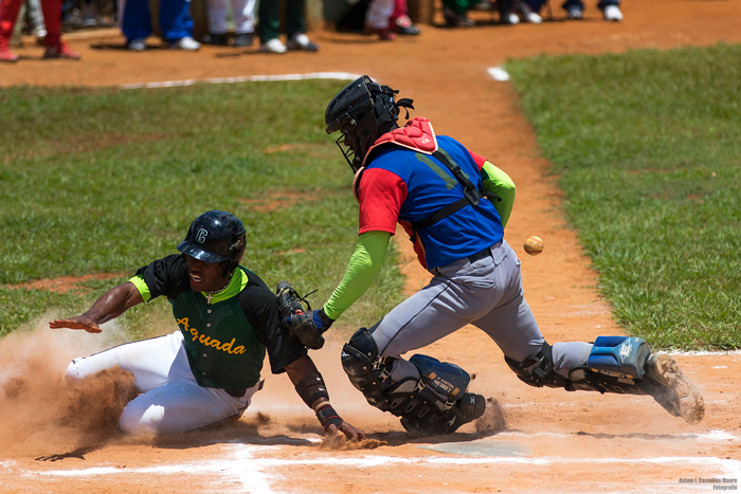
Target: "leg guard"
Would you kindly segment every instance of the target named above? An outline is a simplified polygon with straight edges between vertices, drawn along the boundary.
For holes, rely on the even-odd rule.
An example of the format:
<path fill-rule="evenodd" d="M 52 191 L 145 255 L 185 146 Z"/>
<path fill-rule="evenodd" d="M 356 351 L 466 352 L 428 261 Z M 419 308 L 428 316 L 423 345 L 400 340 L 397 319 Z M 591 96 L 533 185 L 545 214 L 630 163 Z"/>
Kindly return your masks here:
<path fill-rule="evenodd" d="M 642 381 L 645 374 L 645 365 L 650 351 L 648 345 L 642 338 L 616 337 L 598 337 L 595 342 L 585 365 L 571 369 L 567 379 L 555 372 L 551 346 L 545 342 L 538 354 L 520 363 L 506 357 L 505 360 L 521 380 L 532 386 L 564 387 L 567 391 L 584 390 L 618 393 L 643 394 L 647 393 Z"/>
<path fill-rule="evenodd" d="M 409 360 L 420 370 L 421 380 L 408 378 L 396 383 L 389 378 L 394 359 L 378 355 L 376 345 L 367 329 L 361 328 L 342 349 L 342 365 L 353 385 L 360 390 L 371 405 L 400 417 L 402 424 L 407 431 L 422 435 L 435 435 L 452 433 L 460 426 L 477 418 L 483 414 L 485 407 L 484 397 L 465 392 L 471 378 L 462 368 L 422 355 L 415 355 Z"/>
<path fill-rule="evenodd" d="M 508 364 L 517 374 L 520 379 L 532 386 L 564 387 L 567 391 L 590 390 L 605 393 L 648 394 L 672 415 L 681 417 L 689 423 L 699 422 L 704 417 L 704 402 L 701 392 L 683 374 L 676 362 L 669 356 L 652 354 L 646 341 L 640 338 L 617 336 L 597 338 L 585 365 L 571 369 L 567 379 L 555 373 L 553 366 L 552 349 L 546 342 L 537 355 L 519 363 L 505 357 Z"/>

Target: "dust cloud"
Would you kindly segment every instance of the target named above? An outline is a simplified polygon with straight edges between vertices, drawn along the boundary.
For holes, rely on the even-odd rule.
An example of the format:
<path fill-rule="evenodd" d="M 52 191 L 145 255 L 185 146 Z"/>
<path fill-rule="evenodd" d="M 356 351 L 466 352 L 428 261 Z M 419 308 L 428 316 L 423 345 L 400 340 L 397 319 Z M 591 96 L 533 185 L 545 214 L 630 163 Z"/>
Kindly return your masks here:
<path fill-rule="evenodd" d="M 107 370 L 80 382 L 67 382 L 64 377 L 67 366 L 73 358 L 90 354 L 111 346 L 121 332 L 116 326 L 108 324 L 101 335 L 72 330 L 50 329 L 46 318 L 33 329 L 16 331 L 0 340 L 0 443 L 4 446 L 2 454 L 11 456 L 42 455 L 84 448 L 104 441 L 118 434 L 117 421 L 124 406 L 133 396 L 133 375 L 120 369 Z"/>

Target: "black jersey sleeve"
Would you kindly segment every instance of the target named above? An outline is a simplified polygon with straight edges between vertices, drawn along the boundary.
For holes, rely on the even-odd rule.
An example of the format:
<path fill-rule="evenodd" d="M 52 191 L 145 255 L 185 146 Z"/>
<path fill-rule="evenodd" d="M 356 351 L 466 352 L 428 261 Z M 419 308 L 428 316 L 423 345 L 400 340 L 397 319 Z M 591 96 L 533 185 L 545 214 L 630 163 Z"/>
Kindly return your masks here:
<path fill-rule="evenodd" d="M 261 342 L 266 346 L 272 373 L 277 374 L 285 372 L 285 367 L 307 354 L 308 349 L 297 340 L 290 337 L 287 330 L 280 323 L 277 297 L 258 276 L 247 270 L 249 282 L 239 295 L 239 301 L 241 309 L 252 326 Z"/>
<path fill-rule="evenodd" d="M 136 275 L 142 276 L 149 290 L 151 299 L 163 295 L 169 298 L 174 298 L 180 293 L 190 288 L 184 257 L 179 254 L 174 254 L 154 261 L 148 265 L 138 269 Z"/>

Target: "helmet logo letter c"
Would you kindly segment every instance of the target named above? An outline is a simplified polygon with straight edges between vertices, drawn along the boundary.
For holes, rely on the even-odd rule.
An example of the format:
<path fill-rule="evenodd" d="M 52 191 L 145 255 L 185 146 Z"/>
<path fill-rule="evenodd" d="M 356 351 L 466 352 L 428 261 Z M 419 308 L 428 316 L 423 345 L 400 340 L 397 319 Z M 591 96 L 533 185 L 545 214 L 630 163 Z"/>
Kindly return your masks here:
<path fill-rule="evenodd" d="M 195 236 L 195 239 L 198 243 L 203 244 L 206 240 L 208 235 L 208 231 L 204 228 L 200 228 L 197 232 Z"/>

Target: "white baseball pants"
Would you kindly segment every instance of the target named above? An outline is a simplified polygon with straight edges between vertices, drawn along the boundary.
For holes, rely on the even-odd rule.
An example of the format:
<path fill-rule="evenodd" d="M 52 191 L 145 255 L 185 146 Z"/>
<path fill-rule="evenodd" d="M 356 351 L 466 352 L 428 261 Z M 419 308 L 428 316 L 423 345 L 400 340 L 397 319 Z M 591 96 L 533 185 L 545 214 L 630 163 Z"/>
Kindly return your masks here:
<path fill-rule="evenodd" d="M 222 389 L 199 386 L 192 373 L 185 352 L 182 333 L 177 331 L 168 335 L 121 345 L 86 357 L 74 359 L 67 369 L 66 377 L 70 379 L 83 379 L 105 369 L 119 367 L 134 374 L 136 390 L 141 394 L 127 404 L 119 420 L 119 427 L 123 432 L 133 434 L 167 434 L 191 431 L 239 416 L 249 406 L 252 396 L 259 388 L 259 383 L 246 391 L 242 397 L 235 398 Z"/>

